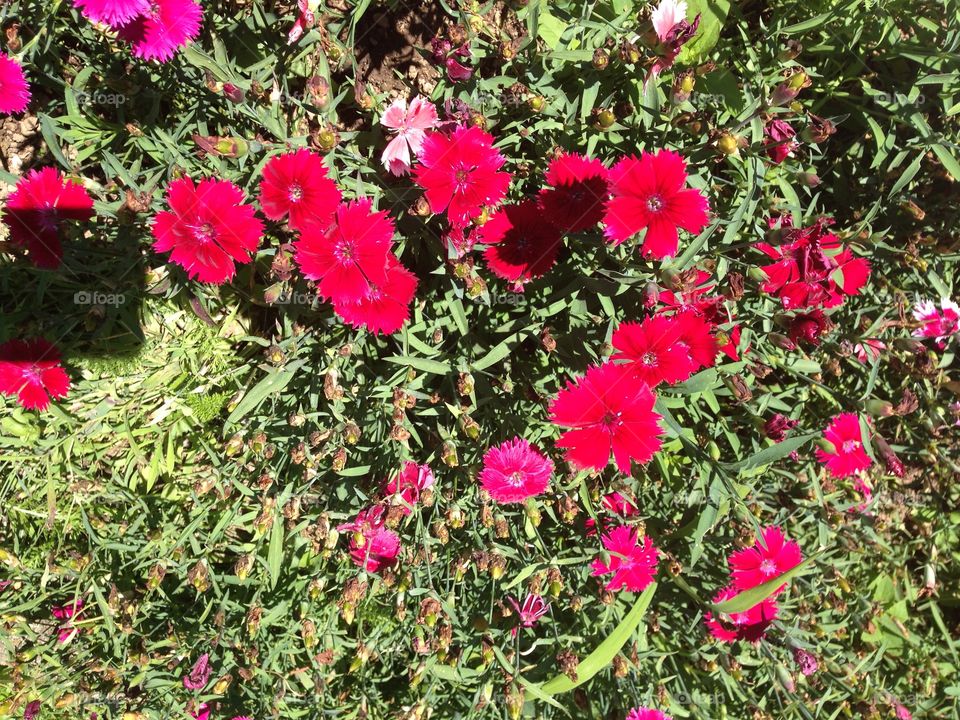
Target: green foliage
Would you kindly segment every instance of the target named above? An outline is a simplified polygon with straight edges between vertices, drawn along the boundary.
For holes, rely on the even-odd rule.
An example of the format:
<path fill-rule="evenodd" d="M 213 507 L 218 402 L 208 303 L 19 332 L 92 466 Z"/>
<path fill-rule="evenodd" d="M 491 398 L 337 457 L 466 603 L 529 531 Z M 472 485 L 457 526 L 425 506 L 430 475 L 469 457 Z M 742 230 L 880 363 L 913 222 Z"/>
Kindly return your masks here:
<path fill-rule="evenodd" d="M 367 2 L 321 5 L 322 22 L 288 46 L 295 2 L 208 2 L 201 37 L 164 66 L 140 62 L 65 2 L 12 1 L 0 6 L 3 28 L 17 27 L 38 113 L 28 161 L 81 177 L 96 199 L 97 221 L 66 239 L 64 270 L 48 273 L 6 253 L 0 261 L 0 340 L 39 335 L 59 340 L 74 384 L 68 400 L 33 414 L 0 397 L 0 581 L 0 716 L 22 717 L 26 702 L 41 700 L 41 718 L 182 718 L 191 701 L 204 700 L 219 718 L 505 718 L 622 718 L 634 705 L 656 706 L 675 718 L 778 718 L 892 717 L 895 697 L 921 719 L 957 714 L 960 577 L 956 344 L 917 353 L 908 341 L 917 297 L 959 296 L 960 28 L 952 2 L 689 2 L 703 28 L 672 67 L 648 82 L 647 3 L 532 0 L 525 5 Z M 393 96 L 417 91 L 437 102 L 462 100 L 496 138 L 514 178 L 510 199 L 534 196 L 554 146 L 604 159 L 664 147 L 681 150 L 715 217 L 699 237 L 682 236 L 679 257 L 664 264 L 641 259 L 634 243 L 609 248 L 593 232 L 575 236 L 549 274 L 515 294 L 485 270 L 448 263 L 443 218 L 418 216 L 414 184 L 384 175 L 379 117 Z M 410 322 L 398 334 L 381 338 L 343 325 L 300 276 L 276 272 L 291 234 L 273 223 L 257 256 L 227 287 L 201 286 L 150 249 L 149 217 L 163 208 L 166 183 L 182 175 L 227 177 L 255 197 L 264 162 L 287 147 L 318 147 L 320 133 L 334 129 L 338 140 L 325 159 L 347 198 L 369 196 L 397 222 L 398 255 L 421 279 Z M 667 435 L 661 453 L 630 475 L 576 473 L 564 465 L 545 406 L 567 382 L 604 356 L 615 324 L 643 317 L 649 284 L 667 285 L 692 269 L 708 270 L 737 313 L 740 356 L 657 393 Z M 830 316 L 836 326 L 819 347 L 784 350 L 784 308 L 758 288 L 759 242 L 774 213 L 834 217 L 836 233 L 874 268 L 869 286 Z M 725 557 L 768 525 L 781 525 L 811 559 L 793 576 L 767 641 L 726 645 L 711 640 L 702 619 L 727 579 Z M 405 548 L 396 571 L 368 575 L 354 564 L 335 528 L 367 506 L 405 459 L 430 464 L 438 478 L 431 498 L 410 515 L 392 518 Z M 646 532 L 663 551 L 657 583 L 641 595 L 605 593 L 589 567 L 602 548 L 583 522 L 605 517 L 600 498 L 613 490 L 636 496 Z M 865 514 L 853 483 L 829 478 L 813 456 L 824 426 L 839 412 L 860 412 L 907 466 L 903 479 L 885 472 L 880 457 L 869 475 L 876 501 Z M 549 492 L 532 508 L 495 506 L 480 496 L 476 476 L 487 448 L 519 434 L 550 454 L 558 467 Z M 811 114 L 832 120 L 837 133 L 776 166 L 764 154 L 763 121 L 775 115 L 808 129 Z M 462 25 L 471 46 L 474 78 L 458 85 L 429 73 L 429 39 L 445 20 Z M 550 614 L 519 634 L 507 595 L 521 599 L 537 591 L 552 603 Z M 50 610 L 83 597 L 77 637 L 61 645 Z M 801 67 L 811 80 L 791 108 L 769 106 L 772 89 Z M 210 653 L 214 674 L 206 691 L 187 691 L 181 680 L 201 653 Z M 776 444 L 761 429 L 775 412 L 801 422 L 786 441 Z M 193 136 L 237 139 L 238 157 L 202 152 Z M 694 91 L 683 100 L 670 90 L 680 71 L 697 67 Z M 805 678 L 792 657 L 796 647 L 817 655 L 821 669 Z M 854 346 L 875 337 L 885 344 L 878 358 L 858 362 Z M 77 292 L 122 296 L 123 303 L 77 304 Z M 762 586 L 722 605 L 733 611 L 773 590 Z M 728 157 L 717 146 L 724 132 L 736 137 L 738 150 Z M 409 61 L 393 44 L 428 56 L 424 65 Z M 244 91 L 238 104 L 223 95 L 223 82 Z M 17 181 L 4 148 L 3 183 Z M 601 109 L 616 116 L 607 129 L 597 123 Z M 278 288 L 296 301 L 268 302 Z"/>

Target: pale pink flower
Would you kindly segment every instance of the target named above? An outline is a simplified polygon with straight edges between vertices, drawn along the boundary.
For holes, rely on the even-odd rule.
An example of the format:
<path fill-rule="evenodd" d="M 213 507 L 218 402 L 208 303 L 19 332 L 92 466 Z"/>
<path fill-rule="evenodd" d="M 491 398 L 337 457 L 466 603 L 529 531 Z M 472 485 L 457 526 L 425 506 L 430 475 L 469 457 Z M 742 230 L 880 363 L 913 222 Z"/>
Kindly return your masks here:
<path fill-rule="evenodd" d="M 408 107 L 406 100 L 402 98 L 396 99 L 384 113 L 381 119 L 381 125 L 397 133 L 396 137 L 388 143 L 381 157 L 384 167 L 397 176 L 409 173 L 413 157 L 420 153 L 425 137 L 426 131 L 436 126 L 439 121 L 435 105 L 418 96 L 411 100 Z"/>
<path fill-rule="evenodd" d="M 651 15 L 651 21 L 657 35 L 661 42 L 667 42 L 671 31 L 677 25 L 686 20 L 687 8 L 687 4 L 686 0 L 662 0 L 658 6 L 654 9 Z"/>

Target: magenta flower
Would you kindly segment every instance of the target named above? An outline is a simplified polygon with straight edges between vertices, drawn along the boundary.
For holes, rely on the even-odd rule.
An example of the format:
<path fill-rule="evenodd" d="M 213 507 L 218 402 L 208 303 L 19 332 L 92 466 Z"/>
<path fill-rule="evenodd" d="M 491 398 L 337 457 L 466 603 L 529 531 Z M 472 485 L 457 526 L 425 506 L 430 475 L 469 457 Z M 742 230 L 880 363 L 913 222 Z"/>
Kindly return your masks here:
<path fill-rule="evenodd" d="M 741 639 L 756 643 L 762 639 L 766 630 L 778 614 L 778 606 L 773 598 L 768 598 L 745 611 L 728 615 L 720 614 L 716 616 L 711 612 L 704 613 L 705 622 L 712 636 L 722 642 L 731 643 Z M 739 592 L 734 586 L 728 586 L 714 596 L 713 603 L 718 604 L 735 597 Z"/>
<path fill-rule="evenodd" d="M 628 713 L 625 720 L 672 720 L 671 717 L 658 710 L 649 708 L 633 708 Z"/>
<path fill-rule="evenodd" d="M 528 594 L 525 599 L 522 605 L 518 604 L 517 599 L 508 596 L 508 600 L 514 608 L 519 617 L 521 626 L 527 628 L 531 627 L 544 615 L 549 611 L 550 605 L 540 595 L 534 594 Z M 514 627 L 512 631 L 512 635 L 516 635 L 518 628 Z"/>
<path fill-rule="evenodd" d="M 728 559 L 734 586 L 737 591 L 748 590 L 780 576 L 799 564 L 802 559 L 800 547 L 795 541 L 788 541 L 779 527 L 764 528 L 754 546 L 733 553 Z M 785 584 L 773 594 L 778 594 L 786 588 Z"/>
<path fill-rule="evenodd" d="M 491 447 L 484 456 L 484 466 L 479 477 L 482 486 L 496 502 L 504 504 L 523 502 L 527 499 L 544 492 L 547 487 L 554 468 L 553 463 L 530 445 L 526 440 L 517 437 L 496 447 Z"/>
<path fill-rule="evenodd" d="M 0 53 L 0 114 L 20 113 L 26 110 L 31 98 L 30 88 L 24 74 L 22 66 L 15 59 Z"/>
<path fill-rule="evenodd" d="M 303 35 L 306 30 L 313 27 L 316 21 L 315 13 L 319 5 L 318 0 L 298 0 L 298 10 L 299 14 L 294 24 L 288 34 L 288 44 L 292 44 L 298 41 Z"/>
<path fill-rule="evenodd" d="M 381 125 L 395 132 L 396 136 L 388 144 L 380 157 L 384 167 L 394 175 L 400 176 L 409 173 L 413 158 L 420 154 L 426 135 L 426 131 L 436 126 L 439 121 L 435 105 L 418 96 L 410 101 L 409 108 L 405 99 L 399 98 L 392 103 L 381 118 Z"/>
<path fill-rule="evenodd" d="M 832 476 L 836 478 L 842 478 L 854 475 L 870 467 L 873 461 L 864 447 L 859 415 L 852 413 L 845 413 L 835 417 L 824 432 L 824 439 L 833 446 L 829 451 L 818 447 L 815 452 L 817 459 L 826 466 Z"/>
<path fill-rule="evenodd" d="M 804 649 L 796 647 L 792 649 L 793 658 L 798 665 L 803 676 L 809 676 L 813 674 L 818 670 L 819 666 L 817 658 L 812 654 Z"/>
<path fill-rule="evenodd" d="M 209 662 L 209 655 L 205 652 L 196 661 L 189 674 L 183 677 L 182 681 L 185 688 L 193 690 L 202 690 L 208 683 L 211 673 L 211 668 Z"/>
<path fill-rule="evenodd" d="M 421 493 L 434 484 L 435 478 L 429 466 L 425 464 L 421 465 L 411 461 L 406 461 L 403 465 L 402 469 L 385 484 L 384 491 L 392 504 L 401 507 L 404 515 L 410 515 L 414 506 L 418 503 Z"/>
<path fill-rule="evenodd" d="M 351 556 L 355 564 L 372 573 L 391 567 L 396 563 L 400 548 L 400 539 L 398 535 L 385 527 L 385 515 L 383 506 L 377 505 L 361 511 L 353 522 L 337 526 L 338 532 L 351 531 L 352 535 L 349 543 Z"/>
<path fill-rule="evenodd" d="M 914 337 L 929 338 L 934 338 L 941 349 L 945 347 L 949 338 L 960 331 L 960 306 L 947 298 L 942 298 L 939 311 L 931 300 L 919 300 L 913 310 L 913 317 L 922 324 L 912 332 Z"/>
<path fill-rule="evenodd" d="M 195 720 L 209 720 L 210 714 L 210 708 L 206 703 L 202 703 L 197 707 L 196 711 L 191 711 L 190 716 Z"/>
<path fill-rule="evenodd" d="M 65 644 L 74 638 L 79 630 L 73 626 L 73 620 L 82 610 L 84 603 L 82 599 L 77 599 L 73 603 L 66 605 L 53 607 L 51 611 L 54 617 L 62 622 L 58 631 L 58 643 Z"/>
<path fill-rule="evenodd" d="M 603 547 L 609 552 L 609 563 L 605 563 L 601 557 L 592 562 L 593 576 L 614 575 L 604 588 L 613 591 L 626 589 L 632 592 L 641 592 L 652 582 L 655 575 L 660 552 L 653 544 L 649 537 L 640 537 L 635 528 L 620 525 L 602 536 Z"/>
<path fill-rule="evenodd" d="M 23 716 L 24 720 L 34 720 L 38 717 L 41 707 L 41 703 L 39 700 L 35 700 L 28 703 L 24 708 L 24 712 Z"/>

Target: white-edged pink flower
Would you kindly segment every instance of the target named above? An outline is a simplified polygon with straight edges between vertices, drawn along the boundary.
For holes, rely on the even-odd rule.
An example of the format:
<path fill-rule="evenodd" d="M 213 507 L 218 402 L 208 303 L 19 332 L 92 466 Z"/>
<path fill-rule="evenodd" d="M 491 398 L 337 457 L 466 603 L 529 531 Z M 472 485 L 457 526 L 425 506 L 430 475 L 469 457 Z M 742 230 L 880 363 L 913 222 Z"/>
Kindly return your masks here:
<path fill-rule="evenodd" d="M 397 133 L 396 137 L 389 142 L 381 157 L 384 167 L 393 174 L 399 176 L 409 172 L 413 157 L 420 153 L 427 131 L 437 125 L 439 121 L 435 105 L 418 96 L 411 100 L 408 107 L 406 99 L 398 98 L 388 107 L 381 119 L 381 125 Z"/>
<path fill-rule="evenodd" d="M 288 44 L 292 44 L 298 41 L 302 37 L 306 30 L 312 28 L 316 22 L 316 12 L 319 6 L 319 0 L 298 0 L 298 17 L 288 34 Z"/>
<path fill-rule="evenodd" d="M 673 28 L 682 22 L 686 20 L 687 8 L 687 0 L 662 0 L 652 13 L 651 19 L 654 29 L 660 41 L 666 43 Z"/>
<path fill-rule="evenodd" d="M 941 349 L 945 346 L 949 337 L 960 332 L 960 306 L 944 296 L 941 300 L 939 311 L 931 300 L 919 300 L 915 306 L 913 312 L 914 318 L 923 324 L 912 332 L 915 337 L 934 338 Z"/>

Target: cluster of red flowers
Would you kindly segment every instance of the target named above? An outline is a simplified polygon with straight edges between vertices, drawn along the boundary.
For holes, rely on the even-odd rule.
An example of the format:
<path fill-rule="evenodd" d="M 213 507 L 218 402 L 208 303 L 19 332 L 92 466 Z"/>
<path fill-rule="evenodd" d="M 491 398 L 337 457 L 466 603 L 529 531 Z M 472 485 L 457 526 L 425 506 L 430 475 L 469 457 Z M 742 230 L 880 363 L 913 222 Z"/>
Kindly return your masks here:
<path fill-rule="evenodd" d="M 295 257 L 305 277 L 316 282 L 318 295 L 333 304 L 334 311 L 348 324 L 378 333 L 394 333 L 406 322 L 418 279 L 403 267 L 392 250 L 393 222 L 385 212 L 373 212 L 371 200 L 363 198 L 345 204 L 335 183 L 329 178 L 322 157 L 304 149 L 274 157 L 264 167 L 260 190 L 260 202 L 264 215 L 274 221 L 286 220 L 290 228 L 300 234 L 294 243 Z M 244 191 L 228 181 L 207 178 L 196 185 L 187 177 L 171 182 L 166 196 L 170 210 L 158 213 L 153 222 L 154 249 L 170 253 L 170 259 L 185 268 L 189 276 L 203 282 L 222 284 L 235 276 L 237 263 L 248 263 L 261 242 L 264 225 L 255 215 L 254 207 L 245 203 Z"/>
<path fill-rule="evenodd" d="M 439 128 L 426 133 L 417 154 L 420 165 L 414 170 L 414 179 L 424 190 L 431 212 L 445 212 L 450 226 L 450 241 L 460 253 L 479 244 L 491 272 L 521 290 L 526 283 L 544 275 L 555 265 L 565 234 L 583 232 L 603 223 L 606 240 L 615 246 L 645 229 L 642 250 L 644 256 L 661 259 L 675 255 L 678 248 L 678 227 L 696 234 L 707 225 L 709 205 L 701 191 L 688 187 L 685 163 L 679 154 L 666 150 L 621 158 L 609 171 L 599 160 L 572 153 L 561 153 L 551 161 L 545 176 L 545 186 L 534 198 L 498 207 L 484 223 L 479 221 L 486 211 L 497 206 L 504 199 L 510 184 L 510 174 L 502 170 L 506 160 L 494 146 L 494 138 L 479 127 L 456 125 L 450 132 Z M 468 239 L 466 232 L 471 224 L 479 225 Z"/>
<path fill-rule="evenodd" d="M 779 527 L 768 527 L 762 531 L 754 546 L 733 553 L 728 559 L 731 578 L 731 584 L 719 591 L 713 598 L 713 604 L 722 603 L 745 591 L 773 580 L 800 564 L 802 557 L 800 547 L 795 541 L 787 540 Z M 705 613 L 705 621 L 712 635 L 720 641 L 731 643 L 737 640 L 759 641 L 780 611 L 775 600 L 787 587 L 785 582 L 767 598 L 754 606 L 743 611 L 726 614 Z"/>
<path fill-rule="evenodd" d="M 842 247 L 840 240 L 825 229 L 833 222 L 822 217 L 809 227 L 794 228 L 791 217 L 777 217 L 770 220 L 772 239 L 778 244 L 758 243 L 756 247 L 775 262 L 760 268 L 766 277 L 761 289 L 779 298 L 785 310 L 794 312 L 789 325 L 789 340 L 796 345 L 803 341 L 818 346 L 822 334 L 832 326 L 823 310 L 841 306 L 846 296 L 857 295 L 868 279 L 871 266 L 866 259 L 855 257 L 849 247 Z"/>
<path fill-rule="evenodd" d="M 118 38 L 130 44 L 133 54 L 138 58 L 163 62 L 170 60 L 178 50 L 198 35 L 202 21 L 203 11 L 200 3 L 195 0 L 73 0 L 73 4 L 91 21 L 108 27 L 117 34 Z"/>

